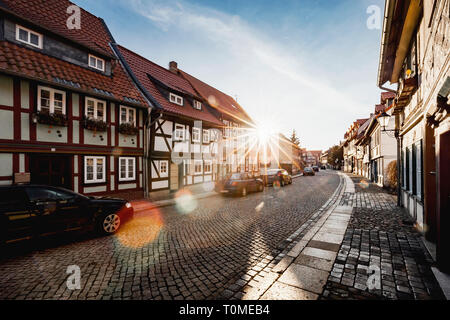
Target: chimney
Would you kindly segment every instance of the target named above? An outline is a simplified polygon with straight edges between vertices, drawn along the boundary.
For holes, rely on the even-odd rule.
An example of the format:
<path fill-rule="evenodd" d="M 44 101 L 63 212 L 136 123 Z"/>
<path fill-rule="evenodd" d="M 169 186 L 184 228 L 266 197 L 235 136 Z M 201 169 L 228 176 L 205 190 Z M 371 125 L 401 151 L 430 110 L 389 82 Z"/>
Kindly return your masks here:
<path fill-rule="evenodd" d="M 173 61 L 170 61 L 169 64 L 169 71 L 171 71 L 173 73 L 177 74 L 178 72 L 178 67 L 177 62 Z"/>

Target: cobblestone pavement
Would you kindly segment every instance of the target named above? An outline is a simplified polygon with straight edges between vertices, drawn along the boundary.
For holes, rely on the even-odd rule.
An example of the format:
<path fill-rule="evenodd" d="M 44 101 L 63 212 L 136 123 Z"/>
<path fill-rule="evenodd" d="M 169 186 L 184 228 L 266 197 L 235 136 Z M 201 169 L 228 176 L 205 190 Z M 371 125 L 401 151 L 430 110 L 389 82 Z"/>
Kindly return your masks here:
<path fill-rule="evenodd" d="M 301 177 L 294 180 L 294 184 L 280 189 L 268 188 L 263 194 L 252 194 L 244 198 L 223 198 L 219 196 L 200 200 L 189 200 L 189 196 L 181 198 L 177 206 L 157 209 L 139 214 L 115 236 L 96 238 L 86 235 L 68 235 L 34 243 L 31 250 L 18 247 L 15 257 L 6 258 L 0 261 L 0 299 L 212 299 L 224 297 L 223 291 L 250 271 L 261 270 L 266 266 L 274 263 L 269 257 L 275 257 L 291 244 L 285 239 L 303 225 L 331 196 L 339 184 L 339 176 L 327 170 L 313 177 Z M 81 271 L 81 290 L 67 290 L 67 268 L 71 265 L 78 265 Z"/>
<path fill-rule="evenodd" d="M 396 207 L 396 197 L 386 193 L 383 189 L 372 184 L 368 186 L 364 184 L 363 188 L 356 186 L 356 194 L 344 194 L 340 204 L 354 206 L 353 213 L 338 254 L 321 299 L 415 299 L 419 300 L 432 299 L 444 299 L 443 294 L 431 270 L 433 262 L 431 257 L 422 243 L 420 235 L 409 223 L 410 219 L 403 209 Z M 380 284 L 369 290 L 368 284 L 369 275 L 375 275 L 372 279 Z M 379 278 L 369 267 L 379 268 Z M 354 176 L 352 181 L 358 180 Z"/>

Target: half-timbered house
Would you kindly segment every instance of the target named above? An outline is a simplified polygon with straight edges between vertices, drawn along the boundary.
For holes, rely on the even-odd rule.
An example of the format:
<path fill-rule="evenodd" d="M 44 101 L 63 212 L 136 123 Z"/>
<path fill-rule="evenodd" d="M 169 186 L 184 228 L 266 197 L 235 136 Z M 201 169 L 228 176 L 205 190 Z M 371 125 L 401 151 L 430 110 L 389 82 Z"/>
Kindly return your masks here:
<path fill-rule="evenodd" d="M 123 68 L 110 45 L 114 40 L 103 20 L 79 8 L 79 28 L 67 24 L 71 6 L 76 14 L 77 10 L 69 0 L 1 0 L 0 7 L 0 184 L 27 182 L 65 187 L 87 195 L 115 194 L 127 198 L 139 198 L 143 196 L 145 170 L 143 160 L 144 130 L 149 104 Z"/>
<path fill-rule="evenodd" d="M 219 174 L 223 176 L 229 173 L 240 172 L 251 172 L 255 174 L 260 171 L 260 150 L 255 132 L 255 125 L 253 121 L 235 99 L 228 95 L 178 68 L 177 62 L 171 62 L 170 69 L 175 73 L 179 74 L 189 82 L 200 96 L 214 109 L 214 113 L 222 123 L 223 149 L 223 163 L 219 167 Z"/>
<path fill-rule="evenodd" d="M 139 55 L 119 45 L 114 45 L 114 49 L 121 59 L 124 65 L 134 79 L 137 85 L 153 105 L 151 120 L 149 124 L 149 184 L 150 198 L 154 199 L 165 196 L 170 192 L 194 185 L 215 181 L 218 175 L 218 165 L 220 157 L 221 130 L 222 124 L 213 112 L 207 100 L 197 93 L 188 81 L 177 73 L 162 67 Z"/>

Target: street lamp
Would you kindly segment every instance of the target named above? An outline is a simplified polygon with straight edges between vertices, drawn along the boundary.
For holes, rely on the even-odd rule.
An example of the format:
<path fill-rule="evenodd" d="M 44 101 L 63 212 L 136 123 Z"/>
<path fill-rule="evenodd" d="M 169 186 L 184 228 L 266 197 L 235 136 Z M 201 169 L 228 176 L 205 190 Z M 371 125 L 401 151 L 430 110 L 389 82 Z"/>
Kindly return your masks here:
<path fill-rule="evenodd" d="M 386 126 L 388 125 L 390 117 L 387 113 L 383 111 L 384 112 L 380 114 L 377 119 L 381 127 L 383 132 L 388 131 L 395 131 L 393 130 L 386 130 Z"/>

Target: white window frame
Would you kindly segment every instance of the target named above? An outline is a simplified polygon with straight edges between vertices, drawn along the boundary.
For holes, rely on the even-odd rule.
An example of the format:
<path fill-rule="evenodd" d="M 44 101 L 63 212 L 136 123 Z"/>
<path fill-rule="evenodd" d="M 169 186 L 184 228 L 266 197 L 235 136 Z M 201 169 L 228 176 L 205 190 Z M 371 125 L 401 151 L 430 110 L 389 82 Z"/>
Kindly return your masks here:
<path fill-rule="evenodd" d="M 201 141 L 201 129 L 196 127 L 193 127 L 192 130 L 192 141 L 195 142 L 200 143 Z M 198 134 L 198 138 L 196 140 L 195 137 L 196 133 Z"/>
<path fill-rule="evenodd" d="M 16 40 L 18 41 L 37 48 L 42 49 L 43 47 L 43 35 L 41 34 L 24 27 L 20 25 L 16 24 Z M 27 41 L 20 39 L 19 34 L 20 32 L 20 28 L 28 33 L 28 37 Z M 31 34 L 38 36 L 39 42 L 38 46 L 32 43 L 31 42 Z"/>
<path fill-rule="evenodd" d="M 212 172 L 212 160 L 206 160 L 205 159 L 203 168 L 204 170 L 204 174 L 211 174 Z M 206 166 L 208 163 L 209 167 L 210 170 L 206 171 Z"/>
<path fill-rule="evenodd" d="M 136 180 L 136 158 L 132 157 L 119 157 L 119 181 L 132 181 Z M 121 160 L 125 160 L 126 161 L 125 170 L 125 178 L 122 178 L 121 176 L 122 171 Z M 133 163 L 133 170 L 132 175 L 130 178 L 129 173 L 129 162 L 132 161 Z"/>
<path fill-rule="evenodd" d="M 93 119 L 100 120 L 106 122 L 106 116 L 107 112 L 106 110 L 107 106 L 106 101 L 102 100 L 100 100 L 90 97 L 86 97 L 85 100 L 85 113 L 86 119 L 88 116 L 88 100 L 90 100 L 94 102 L 94 114 Z M 103 117 L 100 119 L 98 116 L 98 103 L 103 103 L 104 107 Z"/>
<path fill-rule="evenodd" d="M 106 157 L 98 156 L 85 156 L 84 159 L 84 180 L 85 184 L 104 183 L 106 182 Z M 87 176 L 87 163 L 88 159 L 92 159 L 94 160 L 93 169 L 93 179 L 88 181 Z M 97 175 L 97 160 L 102 158 L 103 162 L 103 170 L 102 175 L 103 173 L 103 178 L 98 180 Z"/>
<path fill-rule="evenodd" d="M 134 125 L 135 127 L 136 125 L 136 116 L 137 110 L 134 108 L 121 105 L 120 107 L 119 114 L 119 120 L 120 124 L 125 123 L 129 123 Z M 121 118 L 122 112 L 122 110 L 126 109 L 126 117 L 127 121 L 126 122 L 122 122 L 122 116 Z M 130 110 L 133 110 L 133 117 L 132 121 L 130 121 Z"/>
<path fill-rule="evenodd" d="M 194 175 L 202 175 L 203 173 L 203 160 L 194 160 Z M 197 165 L 198 164 L 200 164 L 201 168 L 201 171 L 199 172 L 196 171 Z"/>
<path fill-rule="evenodd" d="M 62 114 L 66 115 L 66 92 L 61 90 L 58 90 L 53 88 L 42 86 L 38 86 L 38 93 L 37 110 L 41 112 L 41 90 L 45 90 L 50 92 L 50 102 L 49 113 L 54 113 L 55 107 L 55 103 L 54 105 L 55 100 L 54 97 L 55 93 L 63 94 L 62 95 L 63 98 L 62 103 Z"/>
<path fill-rule="evenodd" d="M 210 134 L 209 130 L 205 129 L 203 129 L 203 143 L 209 143 L 210 141 Z"/>
<path fill-rule="evenodd" d="M 105 71 L 105 60 L 94 55 L 90 54 L 88 56 L 88 63 L 89 67 L 103 72 Z M 91 58 L 94 58 L 96 62 L 94 67 L 92 64 L 91 66 Z M 98 61 L 102 61 L 102 66 L 104 67 L 100 68 L 98 66 Z"/>
<path fill-rule="evenodd" d="M 174 137 L 174 141 L 184 141 L 185 139 L 185 125 L 179 124 L 175 124 Z M 181 136 L 178 136 L 178 133 L 182 133 Z"/>
<path fill-rule="evenodd" d="M 159 169 L 158 167 L 160 177 L 163 178 L 168 177 L 169 173 L 169 164 L 167 160 L 163 160 L 159 161 Z M 162 171 L 163 164 L 165 164 L 165 168 L 166 168 L 165 172 Z"/>
<path fill-rule="evenodd" d="M 169 101 L 172 103 L 182 106 L 184 105 L 184 101 L 183 97 L 180 96 L 172 93 L 169 93 Z"/>
<path fill-rule="evenodd" d="M 196 100 L 194 100 L 194 108 L 198 110 L 202 110 L 202 103 L 200 101 Z"/>

